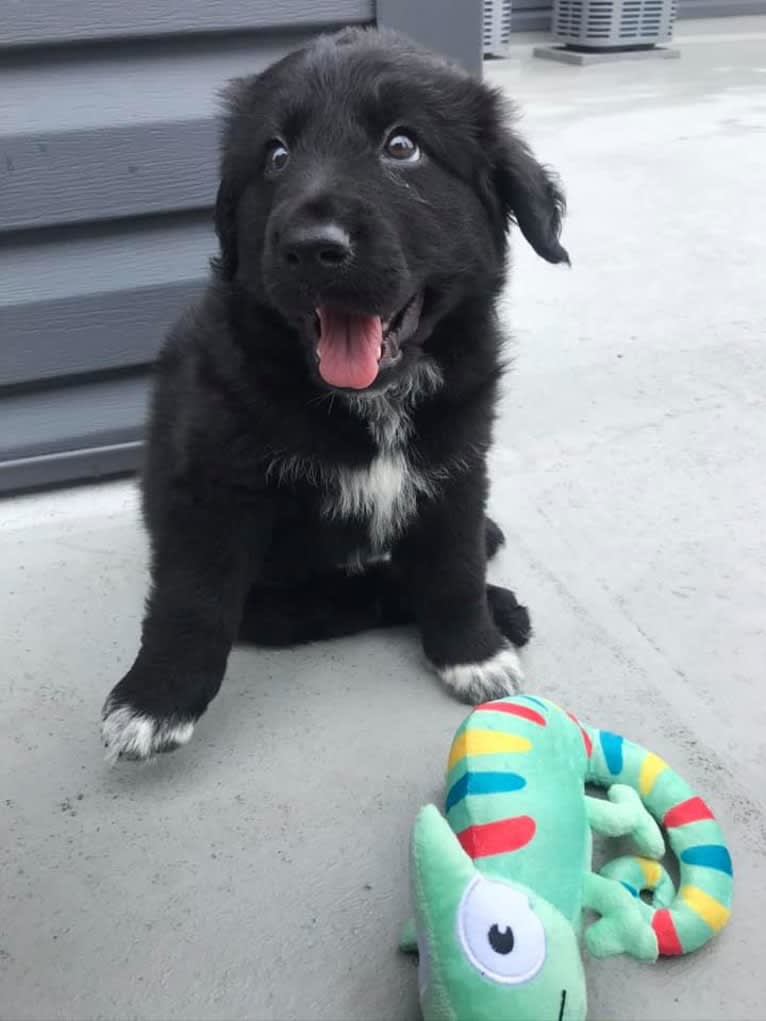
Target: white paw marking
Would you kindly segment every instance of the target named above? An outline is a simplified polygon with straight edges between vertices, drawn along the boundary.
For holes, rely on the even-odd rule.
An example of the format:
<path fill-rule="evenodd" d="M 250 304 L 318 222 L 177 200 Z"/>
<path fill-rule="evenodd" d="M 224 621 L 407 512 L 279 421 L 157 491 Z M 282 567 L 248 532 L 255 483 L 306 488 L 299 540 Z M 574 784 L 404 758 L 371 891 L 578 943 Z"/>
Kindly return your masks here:
<path fill-rule="evenodd" d="M 106 751 L 106 760 L 112 765 L 121 755 L 127 758 L 144 760 L 150 758 L 157 752 L 167 748 L 186 744 L 193 735 L 194 725 L 191 721 L 171 723 L 159 720 L 147 715 L 138 713 L 124 706 L 107 711 L 102 724 L 101 732 Z"/>
<path fill-rule="evenodd" d="M 521 663 L 517 653 L 512 647 L 507 646 L 490 658 L 480 662 L 459 664 L 438 668 L 438 673 L 446 685 L 461 699 L 476 703 L 489 699 L 516 693 L 524 679 Z"/>

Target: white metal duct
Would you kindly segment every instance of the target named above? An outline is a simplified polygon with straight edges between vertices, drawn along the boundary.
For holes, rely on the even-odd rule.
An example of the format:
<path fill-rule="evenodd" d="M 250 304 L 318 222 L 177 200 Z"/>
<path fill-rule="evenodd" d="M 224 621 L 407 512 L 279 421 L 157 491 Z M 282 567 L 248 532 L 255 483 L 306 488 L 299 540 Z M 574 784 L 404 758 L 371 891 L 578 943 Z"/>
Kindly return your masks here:
<path fill-rule="evenodd" d="M 483 27 L 482 40 L 483 52 L 485 56 L 505 56 L 507 52 L 507 47 L 510 40 L 511 26 L 512 0 L 484 0 L 483 7 Z"/>
<path fill-rule="evenodd" d="M 555 42 L 591 50 L 604 50 L 653 45 L 668 41 L 671 37 L 676 11 L 676 0 L 554 0 L 552 29 Z"/>

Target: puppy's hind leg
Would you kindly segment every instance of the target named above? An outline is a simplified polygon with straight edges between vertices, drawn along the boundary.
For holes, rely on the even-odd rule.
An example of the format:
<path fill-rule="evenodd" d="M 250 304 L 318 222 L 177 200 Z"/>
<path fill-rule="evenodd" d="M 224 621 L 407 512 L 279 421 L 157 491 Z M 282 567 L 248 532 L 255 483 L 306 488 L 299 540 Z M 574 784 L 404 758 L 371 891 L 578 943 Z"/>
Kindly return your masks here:
<path fill-rule="evenodd" d="M 519 603 L 512 590 L 489 584 L 487 588 L 487 600 L 494 620 L 498 628 L 515 647 L 522 647 L 527 644 L 532 635 L 532 628 L 530 615 L 527 607 Z"/>
<path fill-rule="evenodd" d="M 485 522 L 485 537 L 486 557 L 490 561 L 505 544 L 505 536 L 501 528 L 493 519 L 486 517 Z"/>
<path fill-rule="evenodd" d="M 514 646 L 519 647 L 526 645 L 532 634 L 531 620 L 527 608 L 519 603 L 515 595 L 511 590 L 492 585 L 487 585 L 487 597 L 491 613 L 498 628 Z M 493 519 L 486 517 L 485 522 L 485 544 L 487 561 L 491 560 L 505 544 L 505 536 L 501 529 Z"/>

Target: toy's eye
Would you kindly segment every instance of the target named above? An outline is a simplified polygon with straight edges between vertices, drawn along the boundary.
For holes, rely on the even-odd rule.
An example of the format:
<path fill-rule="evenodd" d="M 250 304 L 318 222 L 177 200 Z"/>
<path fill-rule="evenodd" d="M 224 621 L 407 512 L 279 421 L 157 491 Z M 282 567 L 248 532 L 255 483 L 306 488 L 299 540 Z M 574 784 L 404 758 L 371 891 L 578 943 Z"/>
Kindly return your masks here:
<path fill-rule="evenodd" d="M 543 965 L 546 953 L 545 931 L 539 918 L 532 909 L 526 896 L 507 884 L 478 877 L 471 884 L 465 892 L 458 910 L 458 934 L 464 953 L 472 965 L 485 977 L 502 984 L 521 984 L 533 978 Z"/>
<path fill-rule="evenodd" d="M 278 140 L 273 140 L 268 147 L 266 157 L 266 171 L 273 174 L 282 170 L 289 160 L 289 152 L 285 144 Z"/>
<path fill-rule="evenodd" d="M 389 136 L 384 146 L 386 156 L 399 162 L 406 162 L 413 163 L 418 161 L 421 156 L 421 151 L 418 145 L 409 134 L 399 129 L 395 129 Z"/>

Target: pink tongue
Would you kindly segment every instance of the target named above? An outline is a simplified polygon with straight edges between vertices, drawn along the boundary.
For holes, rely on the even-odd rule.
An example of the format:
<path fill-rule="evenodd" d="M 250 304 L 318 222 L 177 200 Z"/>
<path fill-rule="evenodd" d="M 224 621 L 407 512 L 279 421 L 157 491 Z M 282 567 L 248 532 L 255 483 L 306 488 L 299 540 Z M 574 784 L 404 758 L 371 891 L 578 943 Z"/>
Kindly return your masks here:
<path fill-rule="evenodd" d="M 317 309 L 320 322 L 320 336 L 318 347 L 320 376 L 331 386 L 358 389 L 366 389 L 377 378 L 383 337 L 381 319 L 376 316 L 350 314 L 324 306 Z"/>

